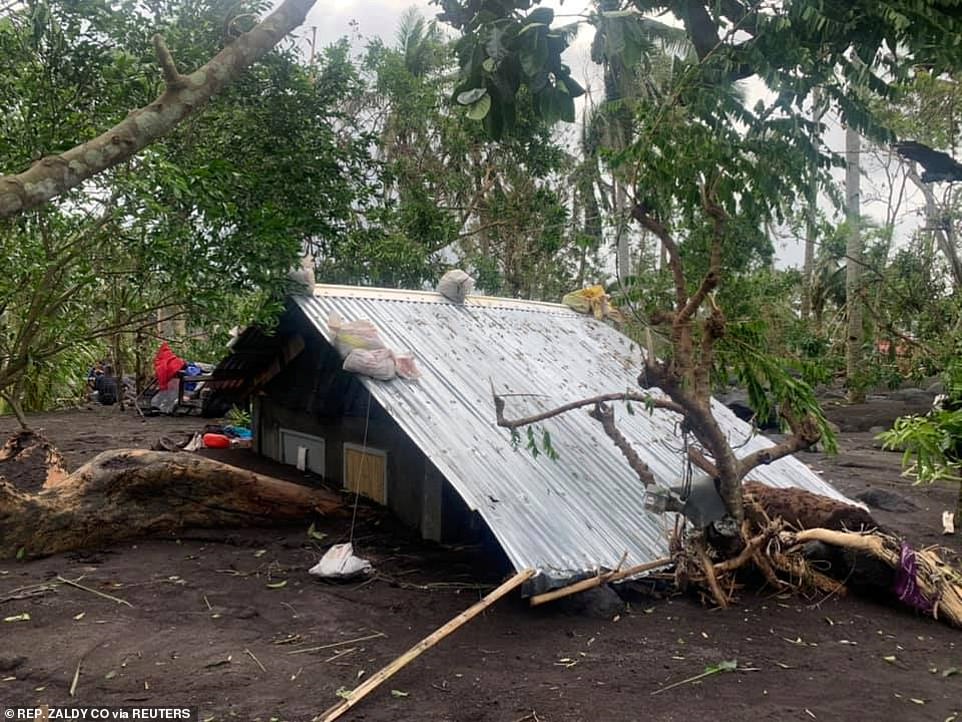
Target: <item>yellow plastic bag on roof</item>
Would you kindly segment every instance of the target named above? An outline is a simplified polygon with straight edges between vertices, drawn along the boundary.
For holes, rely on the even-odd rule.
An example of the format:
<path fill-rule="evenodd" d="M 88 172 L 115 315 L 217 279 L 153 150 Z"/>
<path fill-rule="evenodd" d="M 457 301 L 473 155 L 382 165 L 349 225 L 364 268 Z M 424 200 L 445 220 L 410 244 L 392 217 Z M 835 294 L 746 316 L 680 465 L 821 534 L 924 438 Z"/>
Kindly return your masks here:
<path fill-rule="evenodd" d="M 596 319 L 601 320 L 606 318 L 621 319 L 620 313 L 610 302 L 610 298 L 602 285 L 594 285 L 583 289 L 566 294 L 562 300 L 562 304 L 577 312 L 586 314 L 591 313 Z"/>

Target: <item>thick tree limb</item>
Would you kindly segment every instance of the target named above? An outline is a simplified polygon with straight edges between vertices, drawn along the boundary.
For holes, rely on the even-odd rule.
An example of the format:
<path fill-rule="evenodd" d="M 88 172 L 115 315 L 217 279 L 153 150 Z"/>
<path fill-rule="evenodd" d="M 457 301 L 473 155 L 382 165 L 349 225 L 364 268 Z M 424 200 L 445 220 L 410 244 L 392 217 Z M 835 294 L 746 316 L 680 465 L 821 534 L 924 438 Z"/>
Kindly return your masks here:
<path fill-rule="evenodd" d="M 494 399 L 498 426 L 510 429 L 515 429 L 533 424 L 561 414 L 587 406 L 592 406 L 600 403 L 616 401 L 632 401 L 644 404 L 649 404 L 653 407 L 667 410 L 680 414 L 684 413 L 682 407 L 668 398 L 661 398 L 634 392 L 619 392 L 600 395 L 572 402 L 547 411 L 516 419 L 507 419 L 504 415 L 505 405 L 504 398 L 494 393 Z"/>
<path fill-rule="evenodd" d="M 614 422 L 614 413 L 612 409 L 599 401 L 590 413 L 591 417 L 599 421 L 606 433 L 625 458 L 630 466 L 645 486 L 655 485 L 655 478 L 649 467 L 644 463 L 628 441 L 617 428 Z"/>
<path fill-rule="evenodd" d="M 754 468 L 760 465 L 765 465 L 784 457 L 808 448 L 819 441 L 821 437 L 821 433 L 810 414 L 799 420 L 786 409 L 781 409 L 781 416 L 787 420 L 793 433 L 781 442 L 771 447 L 759 450 L 750 454 L 739 461 L 739 479 L 743 478 Z"/>
<path fill-rule="evenodd" d="M 183 84 L 183 77 L 179 72 L 164 39 L 160 34 L 155 34 L 153 38 L 154 47 L 165 82 L 168 88 Z"/>
<path fill-rule="evenodd" d="M 241 75 L 245 69 L 265 55 L 284 37 L 302 23 L 316 0 L 284 0 L 277 9 L 251 30 L 240 36 L 199 69 L 188 75 L 180 75 L 162 39 L 155 39 L 155 46 L 166 83 L 165 91 L 153 103 L 131 113 L 122 121 L 101 135 L 58 155 L 43 158 L 22 173 L 0 177 L 0 218 L 7 218 L 44 203 L 103 171 L 128 159 L 153 142 L 168 133 L 189 115 L 204 105 L 217 93 Z"/>
<path fill-rule="evenodd" d="M 636 204 L 632 210 L 632 217 L 658 238 L 667 252 L 669 265 L 673 278 L 677 311 L 681 311 L 685 306 L 688 298 L 686 281 L 678 247 L 668 230 L 666 226 L 649 214 L 642 204 Z"/>

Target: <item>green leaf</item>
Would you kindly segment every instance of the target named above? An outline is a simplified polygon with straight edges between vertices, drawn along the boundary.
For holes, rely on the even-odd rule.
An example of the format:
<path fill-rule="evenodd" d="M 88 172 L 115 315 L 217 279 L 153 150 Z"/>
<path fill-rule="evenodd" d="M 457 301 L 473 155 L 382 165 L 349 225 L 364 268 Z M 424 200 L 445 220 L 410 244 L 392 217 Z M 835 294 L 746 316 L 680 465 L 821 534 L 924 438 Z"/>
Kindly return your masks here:
<path fill-rule="evenodd" d="M 409 696 L 409 693 L 407 692 L 396 689 L 392 689 L 391 692 L 392 697 L 397 698 L 404 698 Z"/>
<path fill-rule="evenodd" d="M 491 95 L 485 94 L 473 104 L 472 104 L 467 113 L 467 117 L 472 120 L 483 120 L 488 113 L 491 107 Z"/>
<path fill-rule="evenodd" d="M 288 581 L 286 580 L 282 580 L 280 581 L 266 584 L 266 587 L 270 589 L 279 589 L 283 588 L 287 585 Z"/>

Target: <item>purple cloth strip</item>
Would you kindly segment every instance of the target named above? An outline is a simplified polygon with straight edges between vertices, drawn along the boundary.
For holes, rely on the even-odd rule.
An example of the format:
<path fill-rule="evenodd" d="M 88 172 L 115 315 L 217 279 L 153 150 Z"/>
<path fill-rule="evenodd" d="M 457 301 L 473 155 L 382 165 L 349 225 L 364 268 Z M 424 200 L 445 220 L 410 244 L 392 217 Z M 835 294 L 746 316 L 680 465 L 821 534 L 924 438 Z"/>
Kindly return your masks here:
<path fill-rule="evenodd" d="M 917 563 L 915 551 L 904 541 L 901 545 L 900 558 L 900 563 L 896 573 L 894 589 L 899 599 L 904 603 L 927 614 L 931 614 L 933 609 L 932 603 L 920 590 L 917 583 Z"/>

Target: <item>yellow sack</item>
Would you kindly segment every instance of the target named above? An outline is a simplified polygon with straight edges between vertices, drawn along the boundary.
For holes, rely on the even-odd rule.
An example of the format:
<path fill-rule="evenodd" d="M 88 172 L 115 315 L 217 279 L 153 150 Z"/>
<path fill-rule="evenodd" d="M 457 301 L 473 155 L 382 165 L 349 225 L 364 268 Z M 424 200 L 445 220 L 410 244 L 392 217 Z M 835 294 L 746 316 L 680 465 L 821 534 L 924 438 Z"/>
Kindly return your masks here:
<path fill-rule="evenodd" d="M 611 303 L 602 285 L 594 285 L 583 289 L 566 294 L 562 300 L 562 304 L 577 312 L 586 314 L 590 313 L 599 320 L 610 317 L 620 321 L 621 315 Z"/>

